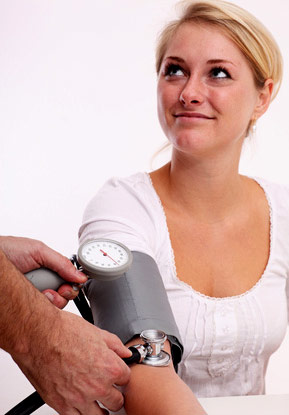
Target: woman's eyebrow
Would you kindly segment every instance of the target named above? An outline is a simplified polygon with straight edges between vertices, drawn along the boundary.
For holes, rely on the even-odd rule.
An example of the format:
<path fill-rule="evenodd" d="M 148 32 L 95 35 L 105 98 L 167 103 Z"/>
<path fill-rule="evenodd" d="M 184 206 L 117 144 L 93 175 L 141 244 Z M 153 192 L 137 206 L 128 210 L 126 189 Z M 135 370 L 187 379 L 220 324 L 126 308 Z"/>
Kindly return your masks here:
<path fill-rule="evenodd" d="M 209 64 L 223 64 L 221 63 L 225 64 L 224 63 L 230 64 L 234 66 L 236 66 L 236 64 L 229 60 L 225 59 L 211 59 L 206 62 Z"/>
<path fill-rule="evenodd" d="M 227 59 L 223 59 L 223 58 L 221 59 L 211 59 L 206 62 L 209 64 L 230 64 L 234 66 L 238 66 L 236 64 L 231 61 Z M 177 56 L 169 56 L 164 59 L 166 60 L 168 59 L 173 60 L 182 63 L 186 62 L 185 61 L 185 60 Z"/>
<path fill-rule="evenodd" d="M 178 62 L 183 63 L 185 62 L 184 59 L 181 58 L 176 56 L 169 56 L 164 59 L 169 59 L 174 60 Z"/>

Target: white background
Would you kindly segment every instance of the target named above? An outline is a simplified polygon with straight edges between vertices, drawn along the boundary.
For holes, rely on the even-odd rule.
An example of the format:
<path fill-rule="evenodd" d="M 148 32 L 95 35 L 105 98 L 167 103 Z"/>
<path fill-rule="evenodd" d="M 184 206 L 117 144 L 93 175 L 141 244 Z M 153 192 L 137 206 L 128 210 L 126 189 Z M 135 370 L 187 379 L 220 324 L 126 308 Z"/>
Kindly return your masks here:
<path fill-rule="evenodd" d="M 107 178 L 114 175 L 123 176 L 142 170 L 151 170 L 151 157 L 165 141 L 156 117 L 156 76 L 154 70 L 154 46 L 157 33 L 165 22 L 176 15 L 174 0 L 0 0 L 0 232 L 4 235 L 27 236 L 40 239 L 69 257 L 77 248 L 77 233 L 85 205 Z M 235 2 L 255 14 L 273 33 L 282 50 L 285 64 L 284 82 L 279 95 L 267 113 L 258 124 L 257 136 L 243 156 L 241 167 L 242 173 L 261 176 L 283 183 L 289 183 L 289 140 L 288 113 L 289 81 L 288 66 L 289 6 L 287 0 L 276 0 L 272 3 L 261 0 L 240 0 Z M 6 353 L 0 351 L 0 413 L 4 412 L 26 396 L 33 389 Z M 289 337 L 271 360 L 267 378 L 267 393 L 289 393 Z M 166 160 L 161 157 L 154 161 L 154 169 Z"/>

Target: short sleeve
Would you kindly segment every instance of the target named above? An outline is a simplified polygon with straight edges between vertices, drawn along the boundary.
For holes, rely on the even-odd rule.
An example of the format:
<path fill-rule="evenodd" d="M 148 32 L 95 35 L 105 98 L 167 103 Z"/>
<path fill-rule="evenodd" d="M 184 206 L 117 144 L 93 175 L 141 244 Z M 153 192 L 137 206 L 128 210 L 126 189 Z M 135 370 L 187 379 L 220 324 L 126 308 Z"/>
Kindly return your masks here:
<path fill-rule="evenodd" d="M 288 325 L 289 323 L 289 277 L 287 277 L 286 285 L 286 289 L 287 303 L 287 309 Z"/>
<path fill-rule="evenodd" d="M 281 276 L 286 279 L 286 289 L 287 307 L 288 323 L 289 321 L 289 186 L 270 182 L 264 179 L 257 178 L 257 181 L 263 188 L 266 194 L 270 206 L 271 222 L 271 238 L 270 263 L 274 265 L 277 273 Z"/>
<path fill-rule="evenodd" d="M 105 238 L 117 240 L 125 245 L 132 251 L 136 251 L 144 253 L 154 258 L 155 236 L 157 232 L 155 220 L 152 214 L 152 206 L 153 202 L 149 200 L 148 191 L 148 184 L 141 174 L 125 179 L 112 178 L 104 185 L 90 202 L 84 212 L 83 221 L 79 231 L 79 237 L 80 243 L 90 239 L 101 238 Z"/>

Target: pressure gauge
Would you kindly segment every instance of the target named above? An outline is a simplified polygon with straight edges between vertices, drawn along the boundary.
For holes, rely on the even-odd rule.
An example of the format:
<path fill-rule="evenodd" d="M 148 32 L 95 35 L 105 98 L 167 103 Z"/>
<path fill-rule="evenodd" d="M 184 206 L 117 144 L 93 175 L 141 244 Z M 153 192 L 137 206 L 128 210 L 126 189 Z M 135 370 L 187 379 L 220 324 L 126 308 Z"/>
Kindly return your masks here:
<path fill-rule="evenodd" d="M 85 242 L 79 247 L 77 257 L 79 263 L 87 275 L 92 278 L 109 281 L 115 279 L 128 270 L 132 262 L 132 255 L 129 249 L 124 245 L 116 241 L 108 239 L 96 239 Z"/>
<path fill-rule="evenodd" d="M 88 277 L 104 281 L 110 281 L 116 279 L 128 270 L 132 262 L 132 254 L 126 246 L 116 241 L 105 239 L 95 239 L 83 243 L 78 250 L 77 260 L 83 271 Z M 40 291 L 51 289 L 56 291 L 63 284 L 68 282 L 64 280 L 55 272 L 46 268 L 39 268 L 25 274 L 26 278 Z"/>

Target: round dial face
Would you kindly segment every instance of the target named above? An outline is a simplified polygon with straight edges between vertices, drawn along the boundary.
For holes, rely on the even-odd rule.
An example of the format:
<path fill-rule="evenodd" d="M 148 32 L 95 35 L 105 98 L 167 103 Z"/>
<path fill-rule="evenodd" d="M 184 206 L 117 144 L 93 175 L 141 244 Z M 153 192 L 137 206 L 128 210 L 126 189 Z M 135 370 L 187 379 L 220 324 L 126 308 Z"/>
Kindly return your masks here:
<path fill-rule="evenodd" d="M 132 255 L 128 248 L 116 241 L 105 239 L 97 239 L 86 242 L 79 247 L 78 254 L 78 261 L 88 275 L 95 278 L 107 280 L 116 278 L 127 271 L 132 261 Z"/>

